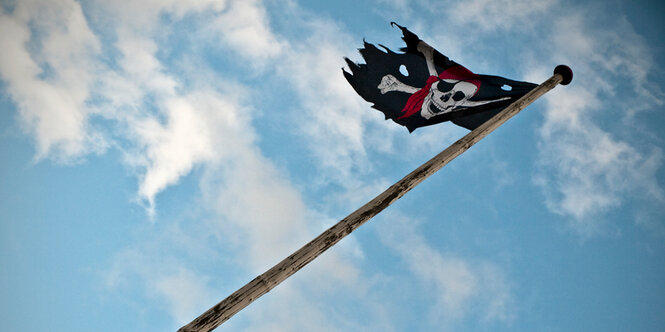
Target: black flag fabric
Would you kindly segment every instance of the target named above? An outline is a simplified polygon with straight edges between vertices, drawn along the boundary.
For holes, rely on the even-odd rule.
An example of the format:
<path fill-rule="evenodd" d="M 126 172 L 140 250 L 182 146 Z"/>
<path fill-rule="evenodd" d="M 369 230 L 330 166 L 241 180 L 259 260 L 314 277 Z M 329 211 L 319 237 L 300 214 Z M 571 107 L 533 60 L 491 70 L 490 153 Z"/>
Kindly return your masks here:
<path fill-rule="evenodd" d="M 461 65 L 451 60 L 418 38 L 415 34 L 393 22 L 392 25 L 399 27 L 402 31 L 406 47 L 401 49 L 404 53 L 396 53 L 381 45 L 385 52 L 374 45 L 366 42 L 359 51 L 367 64 L 357 64 L 346 58 L 345 59 L 352 73 L 342 70 L 347 80 L 361 97 L 374 105 L 372 106 L 385 114 L 386 118 L 404 126 L 411 132 L 417 128 L 447 121 L 471 130 L 476 128 L 538 85 L 532 83 L 516 81 L 497 76 L 475 74 Z"/>

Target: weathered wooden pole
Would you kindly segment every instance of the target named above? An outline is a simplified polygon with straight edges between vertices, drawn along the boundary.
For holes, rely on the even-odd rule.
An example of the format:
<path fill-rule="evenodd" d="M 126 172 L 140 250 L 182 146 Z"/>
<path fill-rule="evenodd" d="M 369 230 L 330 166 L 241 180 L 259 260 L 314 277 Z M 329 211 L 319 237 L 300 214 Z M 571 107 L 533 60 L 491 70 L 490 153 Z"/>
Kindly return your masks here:
<path fill-rule="evenodd" d="M 303 267 L 354 230 L 400 198 L 410 190 L 458 156 L 541 96 L 559 84 L 566 85 L 572 80 L 572 71 L 566 66 L 560 65 L 555 68 L 553 76 L 507 107 L 492 118 L 463 137 L 380 194 L 369 202 L 327 230 L 295 252 L 264 273 L 260 275 L 192 321 L 178 330 L 180 332 L 205 332 L 213 330 L 249 304 L 273 288 Z"/>

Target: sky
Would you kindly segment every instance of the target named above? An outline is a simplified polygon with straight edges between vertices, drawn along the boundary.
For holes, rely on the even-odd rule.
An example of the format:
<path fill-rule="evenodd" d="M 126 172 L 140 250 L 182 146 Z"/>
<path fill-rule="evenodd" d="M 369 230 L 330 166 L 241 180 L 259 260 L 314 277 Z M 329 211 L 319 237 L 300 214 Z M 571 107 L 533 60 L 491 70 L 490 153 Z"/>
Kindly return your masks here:
<path fill-rule="evenodd" d="M 550 77 L 556 64 L 567 64 L 575 72 L 572 84 L 554 89 L 310 264 L 217 329 L 221 331 L 660 331 L 665 324 L 665 103 L 665 4 L 657 1 L 478 0 L 458 1 L 383 0 L 349 1 L 246 0 L 80 1 L 2 0 L 0 6 L 0 318 L 6 331 L 175 331 L 366 202 L 468 132 L 447 122 L 409 132 L 370 107 L 343 78 L 344 57 L 363 63 L 358 51 L 364 40 L 396 50 L 402 46 L 401 32 L 389 24 L 396 21 L 455 61 L 475 72 L 540 83 Z"/>

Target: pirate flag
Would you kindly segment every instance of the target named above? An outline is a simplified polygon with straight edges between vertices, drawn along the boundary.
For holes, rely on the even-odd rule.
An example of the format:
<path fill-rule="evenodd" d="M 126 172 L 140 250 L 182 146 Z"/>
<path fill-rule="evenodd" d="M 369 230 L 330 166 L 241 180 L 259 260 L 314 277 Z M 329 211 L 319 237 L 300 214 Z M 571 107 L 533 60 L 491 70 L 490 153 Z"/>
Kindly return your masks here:
<path fill-rule="evenodd" d="M 365 42 L 363 48 L 359 50 L 367 64 L 357 64 L 345 58 L 352 73 L 342 70 L 347 80 L 361 97 L 367 101 L 373 103 L 373 107 L 384 113 L 386 117 L 406 127 L 411 132 L 417 128 L 451 120 L 455 124 L 471 130 L 476 128 L 538 85 L 532 83 L 516 81 L 496 76 L 475 74 L 466 68 L 443 55 L 421 40 L 415 34 L 393 22 L 391 23 L 402 30 L 406 47 L 401 49 L 405 53 L 396 53 L 381 45 L 385 52 L 373 45 Z"/>

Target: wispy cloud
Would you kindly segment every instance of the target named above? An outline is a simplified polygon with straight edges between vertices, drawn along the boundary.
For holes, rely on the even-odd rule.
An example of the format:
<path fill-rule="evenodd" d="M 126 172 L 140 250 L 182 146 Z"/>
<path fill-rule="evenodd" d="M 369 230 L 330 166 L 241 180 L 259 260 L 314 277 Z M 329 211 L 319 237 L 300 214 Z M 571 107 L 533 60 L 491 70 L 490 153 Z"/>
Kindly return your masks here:
<path fill-rule="evenodd" d="M 218 14 L 210 23 L 209 28 L 220 36 L 223 42 L 240 57 L 247 57 L 254 62 L 254 67 L 260 67 L 264 62 L 277 56 L 282 52 L 284 48 L 283 41 L 279 40 L 278 36 L 274 34 L 269 25 L 268 15 L 261 0 L 251 0 L 249 1 L 228 1 L 228 8 Z"/>
<path fill-rule="evenodd" d="M 216 162 L 227 152 L 227 147 L 237 141 L 235 128 L 247 125 L 240 123 L 238 112 L 242 109 L 234 104 L 232 99 L 211 91 L 195 92 L 160 102 L 164 109 L 165 123 L 154 117 L 137 120 L 133 125 L 137 141 L 142 147 L 142 157 L 139 162 L 145 169 L 139 188 L 139 196 L 148 200 L 150 209 L 154 209 L 154 200 L 156 195 L 168 186 L 177 182 L 179 178 L 189 173 L 196 164 Z"/>
<path fill-rule="evenodd" d="M 12 13 L 0 13 L 0 42 L 3 46 L 3 55 L 0 60 L 0 76 L 7 84 L 7 90 L 18 107 L 21 121 L 25 130 L 33 136 L 36 144 L 36 159 L 42 159 L 48 157 L 65 162 L 72 161 L 92 151 L 102 152 L 107 146 L 106 139 L 92 129 L 88 119 L 92 111 L 87 105 L 87 100 L 90 95 L 91 86 L 94 82 L 95 59 L 100 50 L 100 43 L 90 29 L 78 3 L 73 1 L 63 1 L 59 3 L 32 1 L 17 2 Z"/>
<path fill-rule="evenodd" d="M 67 159 L 83 156 L 91 151 L 89 122 L 92 115 L 111 122 L 113 130 L 108 130 L 104 143 L 120 148 L 125 155 L 125 163 L 139 175 L 138 197 L 146 202 L 148 213 L 154 215 L 156 195 L 198 166 L 204 167 L 201 189 L 215 222 L 206 225 L 208 233 L 219 236 L 213 243 L 226 243 L 225 249 L 237 250 L 235 263 L 254 273 L 258 273 L 304 243 L 310 232 L 304 218 L 306 210 L 297 191 L 256 145 L 256 135 L 251 124 L 250 106 L 243 99 L 243 87 L 229 83 L 215 75 L 202 75 L 185 67 L 169 68 L 160 56 L 162 38 L 170 23 L 162 21 L 163 14 L 177 19 L 208 9 L 217 10 L 217 31 L 229 48 L 252 58 L 264 61 L 282 50 L 280 44 L 267 26 L 266 13 L 260 2 L 233 1 L 220 6 L 209 2 L 184 3 L 178 2 L 133 2 L 93 3 L 92 11 L 108 11 L 115 19 L 107 22 L 108 17 L 90 15 L 109 24 L 104 32 L 111 36 L 100 41 L 89 27 L 79 2 L 63 2 L 46 8 L 44 3 L 21 2 L 13 11 L 2 15 L 2 39 L 12 57 L 2 57 L 2 75 L 21 111 L 22 117 L 38 140 L 38 155 Z M 139 284 L 150 295 L 166 301 L 165 309 L 181 324 L 201 310 L 201 303 L 209 304 L 212 292 L 203 266 L 177 258 L 189 255 L 189 246 L 164 247 L 183 237 L 156 232 L 116 255 L 108 272 L 108 285 Z M 321 280 L 353 278 L 354 269 L 345 259 L 327 259 L 330 273 L 322 273 Z M 36 35 L 30 28 L 38 19 L 41 25 Z M 112 52 L 104 56 L 99 53 L 101 47 Z M 86 103 L 91 97 L 99 101 L 91 105 Z"/>
<path fill-rule="evenodd" d="M 663 202 L 665 195 L 656 175 L 663 165 L 662 150 L 655 146 L 637 146 L 640 133 L 624 131 L 629 135 L 623 136 L 609 133 L 601 124 L 612 118 L 622 126 L 630 127 L 631 116 L 640 110 L 651 109 L 663 103 L 662 92 L 650 84 L 648 74 L 653 66 L 648 47 L 622 17 L 612 19 L 620 28 L 608 31 L 582 14 L 571 14 L 566 19 L 566 24 L 558 25 L 551 38 L 556 50 L 552 57 L 570 63 L 576 72 L 575 82 L 570 86 L 553 92 L 546 97 L 547 105 L 544 123 L 540 131 L 540 157 L 535 182 L 542 187 L 548 208 L 559 214 L 572 217 L 570 224 L 575 231 L 587 237 L 607 231 L 602 215 L 622 205 L 630 196 L 637 195 L 651 201 Z"/>
<path fill-rule="evenodd" d="M 187 263 L 177 257 L 182 257 L 182 253 L 172 247 L 163 246 L 167 241 L 161 242 L 159 240 L 175 240 L 168 233 L 160 231 L 150 237 L 142 238 L 143 243 L 125 249 L 114 256 L 109 267 L 103 270 L 101 278 L 109 291 L 123 294 L 136 287 L 141 288 L 140 296 L 132 296 L 132 305 L 139 305 L 141 297 L 150 301 L 154 307 L 150 310 L 163 311 L 172 317 L 173 321 L 172 327 L 176 328 L 185 324 L 205 309 L 205 305 L 216 301 L 215 294 L 220 293 L 211 287 L 210 278 L 198 271 L 193 270 L 194 266 L 191 262 Z"/>
<path fill-rule="evenodd" d="M 348 45 L 353 45 L 353 39 L 336 24 L 330 21 L 313 19 L 314 20 L 302 23 L 311 32 L 305 40 L 293 40 L 282 62 L 278 66 L 280 75 L 285 78 L 298 94 L 305 116 L 299 128 L 308 139 L 309 147 L 325 173 L 338 183 L 349 183 L 354 178 L 353 173 L 359 166 L 366 162 L 365 135 L 367 112 L 362 107 L 360 102 L 341 74 L 344 56 L 356 50 Z"/>
<path fill-rule="evenodd" d="M 208 280 L 193 272 L 181 268 L 173 273 L 156 279 L 153 284 L 154 291 L 165 299 L 168 304 L 170 313 L 178 325 L 182 326 L 190 321 L 192 316 L 196 316 L 201 309 L 201 303 L 205 303 L 213 300 L 210 291 L 206 286 L 208 284 Z"/>
<path fill-rule="evenodd" d="M 557 2 L 556 0 L 539 1 L 535 2 L 527 0 L 470 0 L 472 1 L 458 2 L 450 6 L 441 6 L 437 8 L 440 13 L 445 15 L 458 24 L 465 25 L 472 28 L 480 27 L 484 31 L 495 31 L 501 29 L 510 29 L 517 26 L 522 28 L 526 25 L 533 25 L 539 15 L 548 10 L 551 6 Z"/>
<path fill-rule="evenodd" d="M 485 261 L 468 259 L 451 252 L 442 252 L 429 245 L 424 237 L 418 233 L 418 223 L 405 217 L 399 217 L 391 220 L 391 227 L 382 229 L 380 233 L 382 241 L 386 246 L 394 250 L 402 259 L 407 268 L 416 280 L 420 281 L 422 286 L 418 290 L 422 296 L 433 302 L 429 314 L 431 325 L 446 328 L 451 328 L 462 319 L 478 315 L 485 321 L 498 321 L 507 323 L 513 319 L 516 313 L 513 301 L 511 288 L 501 267 L 497 264 Z"/>
<path fill-rule="evenodd" d="M 254 274 L 260 273 L 305 243 L 314 233 L 306 218 L 309 213 L 304 205 L 301 194 L 289 181 L 289 176 L 262 153 L 257 144 L 257 135 L 252 125 L 252 103 L 244 95 L 245 86 L 232 85 L 232 90 L 223 89 L 226 82 L 215 74 L 198 77 L 200 70 L 184 67 L 186 77 L 178 76 L 168 70 L 159 57 L 160 47 L 155 34 L 163 23 L 156 19 L 148 19 L 154 26 L 138 20 L 139 28 L 128 31 L 119 26 L 115 45 L 119 52 L 118 67 L 105 83 L 115 92 L 126 89 L 128 93 L 114 96 L 111 104 L 117 109 L 127 110 L 117 115 L 124 125 L 124 139 L 131 143 L 124 147 L 127 163 L 139 171 L 139 197 L 146 200 L 150 212 L 154 212 L 155 198 L 159 193 L 198 166 L 202 168 L 200 186 L 203 203 L 211 217 L 204 227 L 215 243 L 219 243 L 237 269 Z M 259 62 L 258 69 L 271 62 L 274 55 L 282 51 L 284 40 L 270 30 L 264 9 L 260 2 L 248 2 L 232 1 L 212 17 L 212 24 L 202 24 L 201 29 L 208 33 L 214 28 L 221 36 L 227 50 Z M 207 272 L 197 265 L 180 261 L 171 263 L 175 266 L 188 266 L 186 270 L 170 270 L 150 279 L 139 265 L 119 256 L 111 271 L 123 271 L 144 284 L 146 290 L 157 293 L 171 303 L 170 313 L 180 322 L 191 307 L 195 307 L 192 295 L 180 294 L 190 289 L 199 294 L 206 289 Z M 317 276 L 311 284 L 312 293 L 338 283 L 347 283 L 359 274 L 346 253 L 330 253 L 310 270 Z M 296 62 L 304 60 L 319 70 L 310 80 L 301 83 L 315 83 L 315 77 L 323 77 L 332 65 L 337 73 L 343 57 L 335 45 L 328 44 L 309 50 L 299 48 L 300 52 L 285 55 L 296 67 Z M 289 323 L 282 318 L 299 315 L 297 308 L 308 308 L 309 317 L 326 316 L 320 310 L 307 305 L 301 290 L 293 290 L 282 298 L 292 304 L 277 311 L 273 308 L 269 315 L 277 319 L 283 329 L 321 326 L 318 320 L 294 320 Z M 265 315 L 260 308 L 248 314 L 254 318 L 248 323 L 252 330 L 263 328 L 256 315 Z M 330 85 L 322 80 L 323 95 L 347 88 L 338 83 Z M 155 4 L 154 14 L 172 8 Z M 178 291 L 167 287 L 181 282 L 185 287 Z M 127 249 L 136 253 L 145 252 L 140 247 Z M 362 148 L 362 143 L 354 141 L 352 148 Z M 207 298 L 200 298 L 197 303 L 208 303 Z M 149 252 L 144 260 L 149 260 L 155 252 Z M 154 264 L 153 269 L 162 269 L 161 264 Z M 283 70 L 296 70 L 304 68 L 290 67 Z M 355 135 L 360 136 L 360 129 L 356 128 Z M 141 93 L 131 94 L 132 89 Z M 178 251 L 188 250 L 169 248 Z"/>

